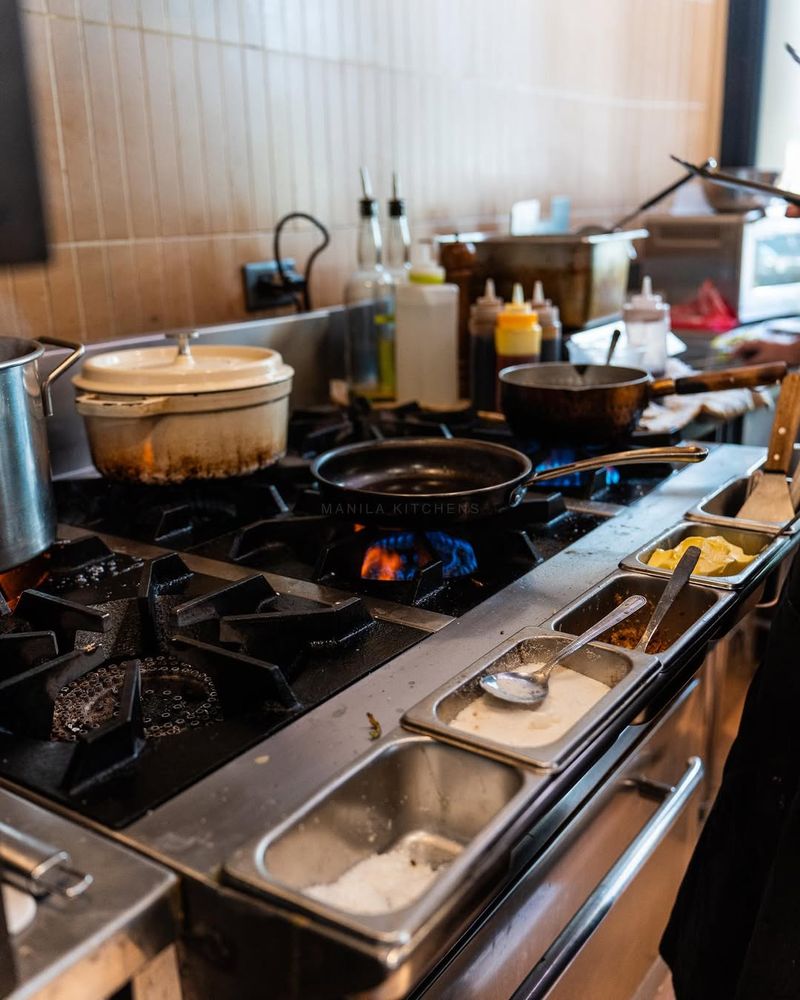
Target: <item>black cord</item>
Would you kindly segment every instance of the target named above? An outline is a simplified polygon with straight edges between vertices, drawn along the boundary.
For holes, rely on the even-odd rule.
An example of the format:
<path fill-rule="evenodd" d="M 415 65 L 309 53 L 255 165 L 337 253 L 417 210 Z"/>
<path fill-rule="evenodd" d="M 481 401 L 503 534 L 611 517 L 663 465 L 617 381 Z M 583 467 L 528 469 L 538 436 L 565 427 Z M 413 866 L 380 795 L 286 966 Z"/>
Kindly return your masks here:
<path fill-rule="evenodd" d="M 273 251 L 281 284 L 286 288 L 287 282 L 282 264 L 279 245 L 281 231 L 286 223 L 294 219 L 303 219 L 313 224 L 321 233 L 323 237 L 323 242 L 313 250 L 308 259 L 305 270 L 305 281 L 302 294 L 303 294 L 304 311 L 311 311 L 310 282 L 313 265 L 317 256 L 327 247 L 330 241 L 329 232 L 321 222 L 313 216 L 304 212 L 292 212 L 283 217 L 277 224 L 275 228 L 273 244 Z M 296 307 L 301 311 L 299 303 L 295 301 Z"/>

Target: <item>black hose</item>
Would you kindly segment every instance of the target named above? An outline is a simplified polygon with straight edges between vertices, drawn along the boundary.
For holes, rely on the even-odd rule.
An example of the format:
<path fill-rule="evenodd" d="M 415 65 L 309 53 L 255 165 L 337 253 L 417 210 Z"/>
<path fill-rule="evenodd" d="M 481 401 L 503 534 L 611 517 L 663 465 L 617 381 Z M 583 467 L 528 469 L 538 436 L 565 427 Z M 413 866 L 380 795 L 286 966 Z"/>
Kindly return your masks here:
<path fill-rule="evenodd" d="M 317 256 L 327 247 L 330 241 L 329 232 L 321 222 L 309 213 L 301 212 L 292 212 L 280 219 L 275 228 L 273 244 L 273 252 L 282 286 L 287 287 L 287 280 L 283 269 L 280 252 L 280 235 L 283 228 L 288 222 L 294 219 L 303 219 L 313 224 L 321 233 L 323 237 L 323 242 L 313 250 L 308 259 L 305 270 L 305 281 L 303 289 L 303 309 L 311 312 L 310 282 L 313 265 Z M 301 311 L 299 303 L 295 301 L 296 308 Z"/>

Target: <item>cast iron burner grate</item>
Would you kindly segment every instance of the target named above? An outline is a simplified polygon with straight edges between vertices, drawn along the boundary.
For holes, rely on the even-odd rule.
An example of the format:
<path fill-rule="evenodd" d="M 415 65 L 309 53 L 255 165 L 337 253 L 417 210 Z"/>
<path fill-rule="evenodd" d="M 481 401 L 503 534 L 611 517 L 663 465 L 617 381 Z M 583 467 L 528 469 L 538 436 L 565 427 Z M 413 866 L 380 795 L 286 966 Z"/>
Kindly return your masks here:
<path fill-rule="evenodd" d="M 418 629 L 373 618 L 359 597 L 331 606 L 276 592 L 260 574 L 233 583 L 191 572 L 176 553 L 151 560 L 135 560 L 110 551 L 97 537 L 60 544 L 47 561 L 54 573 L 35 591 L 23 591 L 14 612 L 6 602 L 0 602 L 0 774 L 111 826 L 121 827 L 425 636 Z M 97 566 L 114 560 L 115 570 L 98 571 Z"/>
<path fill-rule="evenodd" d="M 140 694 L 143 735 L 148 738 L 178 735 L 190 728 L 198 728 L 224 719 L 216 689 L 210 677 L 172 655 L 160 655 L 139 660 L 141 684 Z M 126 665 L 110 663 L 69 683 L 58 693 L 54 705 L 51 739 L 65 741 L 76 740 L 119 716 L 120 698 L 126 676 Z"/>

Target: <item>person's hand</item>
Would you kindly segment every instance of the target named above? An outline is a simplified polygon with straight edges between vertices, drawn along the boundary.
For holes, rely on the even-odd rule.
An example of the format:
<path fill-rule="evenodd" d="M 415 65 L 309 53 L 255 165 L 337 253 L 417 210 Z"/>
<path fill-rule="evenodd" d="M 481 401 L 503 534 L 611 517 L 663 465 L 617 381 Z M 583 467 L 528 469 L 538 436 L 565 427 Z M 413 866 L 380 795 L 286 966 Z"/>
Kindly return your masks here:
<path fill-rule="evenodd" d="M 789 204 L 786 210 L 786 216 L 792 218 L 796 218 L 800 217 L 800 206 Z"/>
<path fill-rule="evenodd" d="M 780 361 L 784 361 L 791 366 L 800 365 L 800 339 L 795 339 L 794 341 L 786 342 L 767 340 L 751 340 L 741 343 L 732 354 L 735 359 L 749 363 L 768 363 Z"/>

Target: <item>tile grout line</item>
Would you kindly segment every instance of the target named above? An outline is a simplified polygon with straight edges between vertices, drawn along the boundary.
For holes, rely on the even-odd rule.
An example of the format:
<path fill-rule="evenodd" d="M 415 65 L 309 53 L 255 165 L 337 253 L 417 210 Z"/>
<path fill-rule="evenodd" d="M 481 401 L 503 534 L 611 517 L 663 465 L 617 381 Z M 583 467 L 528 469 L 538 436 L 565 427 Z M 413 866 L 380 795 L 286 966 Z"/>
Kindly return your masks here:
<path fill-rule="evenodd" d="M 78 36 L 81 67 L 81 78 L 84 90 L 84 110 L 89 130 L 88 148 L 92 174 L 92 181 L 94 189 L 94 198 L 102 244 L 100 251 L 110 325 L 111 336 L 117 335 L 118 327 L 110 274 L 110 265 L 106 243 L 106 231 L 105 208 L 100 194 L 99 167 L 96 144 L 96 132 L 93 107 L 91 103 L 87 51 L 84 26 L 83 22 L 76 21 Z M 81 298 L 83 298 L 82 270 L 78 260 L 78 281 Z"/>
<path fill-rule="evenodd" d="M 61 107 L 56 81 L 55 58 L 49 20 L 45 26 L 46 43 L 58 149 L 68 234 L 74 243 L 75 232 L 71 191 L 66 163 Z M 85 339 L 87 334 L 86 316 L 78 273 L 76 252 L 73 246 L 69 246 L 67 255 L 70 262 L 71 276 L 77 309 L 80 338 Z M 47 272 L 47 287 L 52 311 L 55 316 L 55 305 L 52 284 L 50 279 L 52 272 Z"/>
<path fill-rule="evenodd" d="M 189 208 L 184 175 L 185 151 L 178 122 L 178 98 L 175 77 L 174 39 L 171 35 L 167 42 L 168 62 L 172 111 L 172 119 L 176 148 L 176 163 L 179 198 L 179 209 L 182 227 L 184 231 L 188 228 Z M 194 299 L 192 292 L 191 280 L 188 257 L 185 246 L 180 253 L 183 289 L 188 305 L 188 312 L 187 319 L 190 325 L 194 325 L 195 320 Z"/>

